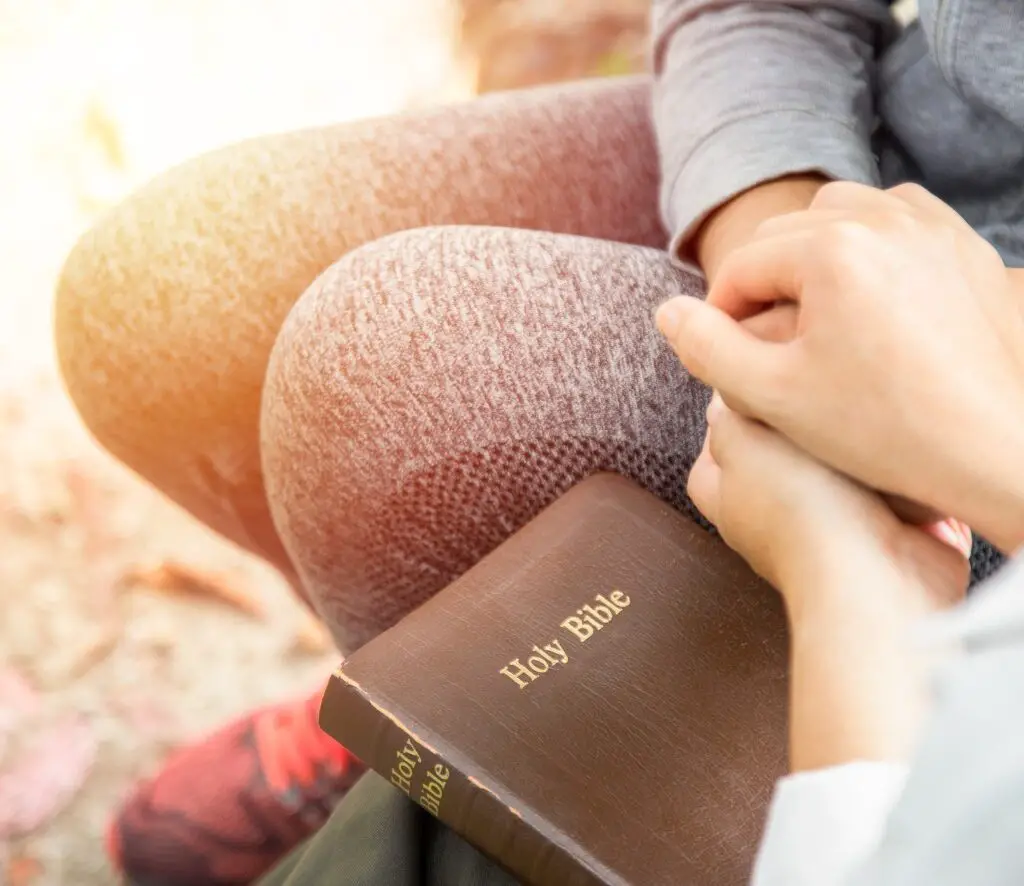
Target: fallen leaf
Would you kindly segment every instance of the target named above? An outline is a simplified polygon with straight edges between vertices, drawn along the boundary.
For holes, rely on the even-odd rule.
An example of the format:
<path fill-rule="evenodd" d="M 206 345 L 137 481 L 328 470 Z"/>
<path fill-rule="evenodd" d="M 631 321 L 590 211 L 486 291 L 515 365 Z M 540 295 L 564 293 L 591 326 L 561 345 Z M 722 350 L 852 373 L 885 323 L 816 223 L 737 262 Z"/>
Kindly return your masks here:
<path fill-rule="evenodd" d="M 83 134 L 87 143 L 92 143 L 99 148 L 105 160 L 111 165 L 119 169 L 124 169 L 126 165 L 125 146 L 117 123 L 100 99 L 94 97 L 87 106 L 83 121 Z"/>
<path fill-rule="evenodd" d="M 86 641 L 79 647 L 68 670 L 66 679 L 75 680 L 79 679 L 108 658 L 113 652 L 121 638 L 122 626 L 119 623 L 112 625 Z"/>
<path fill-rule="evenodd" d="M 2 882 L 7 886 L 30 886 L 41 876 L 44 871 L 43 865 L 38 859 L 24 855 L 15 855 L 9 859 L 5 866 L 5 878 Z"/>
<path fill-rule="evenodd" d="M 264 617 L 263 609 L 255 599 L 232 583 L 228 575 L 210 573 L 171 561 L 166 561 L 153 567 L 134 568 L 123 575 L 121 582 L 123 586 L 140 588 L 171 594 L 210 600 L 228 606 L 253 618 L 260 619 Z"/>
<path fill-rule="evenodd" d="M 84 784 L 96 758 L 97 743 L 89 723 L 79 716 L 73 715 L 54 722 L 32 743 L 32 747 L 13 761 L 0 774 L 0 839 L 9 839 L 29 833 L 47 822 L 68 805 Z"/>

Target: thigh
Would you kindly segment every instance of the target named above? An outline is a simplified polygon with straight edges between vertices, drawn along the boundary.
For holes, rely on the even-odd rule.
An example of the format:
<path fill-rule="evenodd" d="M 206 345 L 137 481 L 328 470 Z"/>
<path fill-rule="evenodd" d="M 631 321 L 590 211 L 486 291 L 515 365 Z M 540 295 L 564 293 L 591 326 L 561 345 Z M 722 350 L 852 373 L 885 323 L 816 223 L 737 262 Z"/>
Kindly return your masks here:
<path fill-rule="evenodd" d="M 280 533 L 306 584 L 343 650 L 351 650 L 391 624 L 481 558 L 574 483 L 597 470 L 614 470 L 629 476 L 677 507 L 686 508 L 685 479 L 702 441 L 707 391 L 687 375 L 653 328 L 652 309 L 671 294 L 700 292 L 698 279 L 675 267 L 662 250 L 574 236 L 500 228 L 447 227 L 407 231 L 365 246 L 338 262 L 299 300 L 282 329 L 270 365 L 264 402 L 262 443 L 268 491 Z"/>
<path fill-rule="evenodd" d="M 59 359 L 70 392 L 91 431 L 117 456 L 217 530 L 280 563 L 284 556 L 268 517 L 258 455 L 259 404 L 269 352 L 285 315 L 305 288 L 331 263 L 361 244 L 403 229 L 432 224 L 492 224 L 566 232 L 660 246 L 664 237 L 656 214 L 657 159 L 648 116 L 649 86 L 644 78 L 583 83 L 492 96 L 462 105 L 252 140 L 199 158 L 161 176 L 107 216 L 79 242 L 64 267 L 55 309 Z"/>

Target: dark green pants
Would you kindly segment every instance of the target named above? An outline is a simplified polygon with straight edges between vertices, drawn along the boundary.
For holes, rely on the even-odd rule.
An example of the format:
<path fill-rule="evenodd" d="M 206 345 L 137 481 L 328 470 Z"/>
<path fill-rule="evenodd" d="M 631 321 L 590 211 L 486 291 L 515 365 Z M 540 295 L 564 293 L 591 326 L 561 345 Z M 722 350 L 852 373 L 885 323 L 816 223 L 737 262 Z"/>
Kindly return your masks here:
<path fill-rule="evenodd" d="M 371 773 L 364 776 L 349 793 L 318 833 L 297 849 L 260 881 L 260 886 L 412 886 L 516 886 L 516 881 L 459 837 L 377 775 Z"/>

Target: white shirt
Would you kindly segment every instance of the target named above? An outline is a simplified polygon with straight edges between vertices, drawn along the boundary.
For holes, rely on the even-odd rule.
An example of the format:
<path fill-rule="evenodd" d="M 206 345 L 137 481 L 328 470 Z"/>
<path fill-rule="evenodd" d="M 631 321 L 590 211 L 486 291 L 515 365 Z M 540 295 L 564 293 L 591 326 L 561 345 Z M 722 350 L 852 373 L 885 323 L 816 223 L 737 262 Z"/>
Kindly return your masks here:
<path fill-rule="evenodd" d="M 905 786 L 908 767 L 902 764 L 859 762 L 822 770 L 796 774 L 780 780 L 776 786 L 752 881 L 752 886 L 842 886 L 878 845 L 890 812 Z"/>
<path fill-rule="evenodd" d="M 931 648 L 941 646 L 956 653 L 937 675 L 938 695 L 936 715 L 925 738 L 923 759 L 912 760 L 909 766 L 896 763 L 858 762 L 782 778 L 777 784 L 751 882 L 752 886 L 847 886 L 870 861 L 875 882 L 890 869 L 919 870 L 935 852 L 936 835 L 948 830 L 955 843 L 955 828 L 948 827 L 948 811 L 963 803 L 963 788 L 953 798 L 943 795 L 942 782 L 948 782 L 946 795 L 957 790 L 956 768 L 969 773 L 972 754 L 978 770 L 987 752 L 986 742 L 997 735 L 1020 737 L 1021 707 L 1006 703 L 1006 692 L 1024 695 L 1019 673 L 1004 664 L 992 668 L 994 654 L 1024 662 L 1024 560 L 1018 559 L 1007 565 L 967 602 L 922 624 L 921 638 Z M 984 715 L 987 708 L 996 733 L 957 735 L 954 723 L 964 723 L 963 707 Z M 915 810 L 914 816 L 896 816 L 897 836 L 889 835 L 885 853 L 881 850 L 892 813 L 899 802 Z M 988 871 L 992 860 L 978 859 L 969 869 Z M 1003 799 L 981 797 L 977 801 L 981 810 Z M 923 862 L 913 858 L 916 843 L 922 846 Z M 971 850 L 970 841 L 962 845 L 960 862 Z M 1014 762 L 1006 767 L 1006 779 L 1014 777 Z M 997 685 L 1003 674 L 1013 685 Z M 951 873 L 950 882 L 960 883 L 959 874 Z M 1002 874 L 1011 863 L 1003 855 Z M 917 882 L 899 878 L 898 882 L 916 886 Z M 963 886 L 982 886 L 977 879 Z"/>

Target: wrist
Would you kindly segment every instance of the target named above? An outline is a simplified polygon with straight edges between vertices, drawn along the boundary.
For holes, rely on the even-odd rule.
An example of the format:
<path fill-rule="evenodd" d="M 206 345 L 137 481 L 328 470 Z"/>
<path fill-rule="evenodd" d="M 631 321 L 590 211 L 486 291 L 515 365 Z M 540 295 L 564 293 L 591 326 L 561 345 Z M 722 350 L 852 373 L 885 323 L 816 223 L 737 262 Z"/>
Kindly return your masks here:
<path fill-rule="evenodd" d="M 713 279 L 722 263 L 731 252 L 750 241 L 761 223 L 776 216 L 808 209 L 818 190 L 827 181 L 823 177 L 809 174 L 790 176 L 758 185 L 734 197 L 711 213 L 695 234 L 691 244 L 694 255 L 709 281 Z"/>
<path fill-rule="evenodd" d="M 785 596 L 787 616 L 794 636 L 817 636 L 823 633 L 860 634 L 862 638 L 873 635 L 875 630 L 885 628 L 885 634 L 905 630 L 923 616 L 935 610 L 927 605 L 922 594 L 908 593 L 901 580 L 894 581 L 891 577 L 880 578 L 848 567 L 845 571 L 836 570 L 813 585 L 800 586 Z M 863 625 L 872 625 L 875 629 L 864 634 Z"/>
<path fill-rule="evenodd" d="M 792 771 L 815 770 L 857 760 L 904 760 L 913 746 L 927 703 L 925 676 L 929 664 L 913 646 L 911 628 L 925 609 L 920 588 L 889 563 L 886 552 L 864 550 L 860 556 L 827 563 L 823 560 L 801 580 L 811 582 L 786 603 L 790 621 L 791 681 L 790 752 Z"/>
<path fill-rule="evenodd" d="M 892 617 L 891 611 L 882 607 L 851 606 L 824 616 L 823 609 L 791 626 L 792 695 L 790 741 L 791 768 L 795 771 L 815 770 L 858 760 L 899 760 L 907 758 L 915 741 L 927 706 L 926 679 L 928 662 L 913 649 L 909 619 Z"/>
<path fill-rule="evenodd" d="M 779 589 L 784 599 L 788 618 L 793 629 L 809 629 L 812 633 L 833 624 L 843 629 L 868 619 L 874 623 L 892 626 L 905 626 L 946 605 L 944 596 L 935 594 L 926 584 L 921 575 L 900 565 L 906 560 L 906 552 L 900 549 L 899 535 L 880 532 L 866 540 L 845 533 L 830 533 L 817 544 L 805 546 L 792 557 L 787 558 L 786 568 L 779 573 Z"/>

